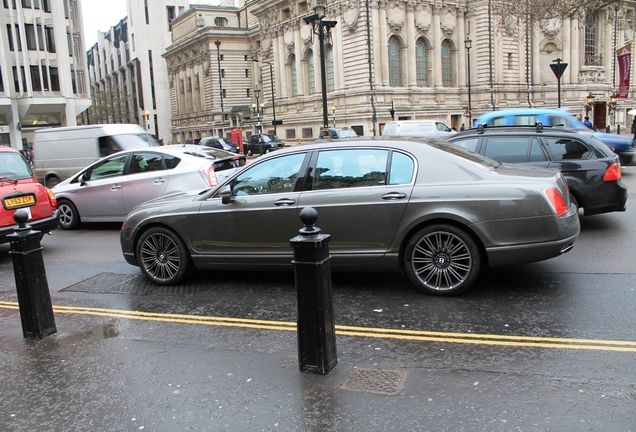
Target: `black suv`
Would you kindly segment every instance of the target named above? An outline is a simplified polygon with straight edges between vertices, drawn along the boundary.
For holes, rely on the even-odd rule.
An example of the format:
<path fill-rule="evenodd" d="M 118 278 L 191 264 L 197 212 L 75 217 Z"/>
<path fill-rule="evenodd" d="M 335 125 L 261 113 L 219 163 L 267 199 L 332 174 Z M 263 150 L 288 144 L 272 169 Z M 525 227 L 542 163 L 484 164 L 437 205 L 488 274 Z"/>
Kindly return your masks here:
<path fill-rule="evenodd" d="M 251 156 L 255 154 L 268 153 L 271 151 L 284 147 L 284 143 L 275 135 L 271 134 L 260 134 L 252 134 L 244 145 L 244 150 L 246 155 Z"/>
<path fill-rule="evenodd" d="M 619 158 L 609 147 L 596 138 L 570 130 L 558 127 L 543 127 L 540 122 L 534 127 L 487 127 L 481 126 L 449 136 L 446 140 L 471 151 L 484 155 L 500 162 L 560 169 L 566 180 L 570 190 L 571 200 L 583 211 L 585 216 L 616 211 L 624 211 L 627 198 L 627 189 L 621 180 L 621 170 Z"/>

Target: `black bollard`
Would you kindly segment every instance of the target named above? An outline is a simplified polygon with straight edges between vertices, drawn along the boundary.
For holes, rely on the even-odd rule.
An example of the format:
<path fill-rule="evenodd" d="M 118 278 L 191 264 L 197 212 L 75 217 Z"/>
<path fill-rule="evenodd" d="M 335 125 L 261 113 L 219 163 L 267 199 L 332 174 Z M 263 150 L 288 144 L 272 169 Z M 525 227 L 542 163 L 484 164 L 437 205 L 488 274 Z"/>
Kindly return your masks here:
<path fill-rule="evenodd" d="M 41 251 L 40 238 L 40 232 L 32 230 L 26 223 L 28 216 L 24 210 L 17 210 L 14 215 L 14 220 L 18 223 L 18 227 L 9 235 L 11 248 L 10 254 L 12 255 L 19 307 L 24 338 L 35 339 L 41 339 L 56 332 L 56 328 L 45 270 Z"/>
<path fill-rule="evenodd" d="M 302 209 L 299 216 L 305 227 L 299 230 L 300 234 L 289 241 L 294 249 L 294 259 L 295 281 L 297 292 L 297 307 L 298 311 L 297 330 L 299 358 L 299 366 L 301 371 L 326 375 L 336 366 L 337 362 L 336 342 L 333 315 L 333 303 L 331 289 L 330 257 L 328 246 L 330 235 L 320 234 L 320 229 L 314 226 L 318 216 L 316 209 L 310 207 Z"/>

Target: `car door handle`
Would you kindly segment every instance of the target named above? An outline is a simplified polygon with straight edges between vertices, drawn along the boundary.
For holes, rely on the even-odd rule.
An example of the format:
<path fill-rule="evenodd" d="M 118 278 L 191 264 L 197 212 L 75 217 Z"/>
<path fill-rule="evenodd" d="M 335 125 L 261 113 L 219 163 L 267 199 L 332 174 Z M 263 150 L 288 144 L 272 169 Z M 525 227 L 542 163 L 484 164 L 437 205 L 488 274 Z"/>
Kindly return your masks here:
<path fill-rule="evenodd" d="M 113 192 L 118 190 L 122 188 L 121 184 L 115 184 L 110 187 L 111 192 L 112 190 Z"/>
<path fill-rule="evenodd" d="M 275 201 L 274 204 L 274 205 L 279 206 L 289 206 L 294 205 L 296 201 L 292 199 L 285 198 Z"/>
<path fill-rule="evenodd" d="M 163 178 L 157 178 L 153 180 L 153 184 L 160 184 L 165 182 L 166 180 Z"/>
<path fill-rule="evenodd" d="M 386 194 L 381 197 L 383 200 L 397 200 L 406 198 L 406 194 L 402 193 L 392 192 Z"/>

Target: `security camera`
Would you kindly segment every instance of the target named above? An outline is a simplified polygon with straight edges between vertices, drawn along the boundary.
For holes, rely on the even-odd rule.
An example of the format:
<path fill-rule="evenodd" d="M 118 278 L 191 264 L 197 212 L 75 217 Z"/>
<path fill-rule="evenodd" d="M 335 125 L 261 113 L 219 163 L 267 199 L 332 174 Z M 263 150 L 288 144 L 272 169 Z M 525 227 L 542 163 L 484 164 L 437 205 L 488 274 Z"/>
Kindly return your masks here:
<path fill-rule="evenodd" d="M 313 14 L 305 17 L 303 17 L 303 21 L 307 24 L 311 24 L 313 22 L 319 19 L 319 18 L 318 14 Z"/>

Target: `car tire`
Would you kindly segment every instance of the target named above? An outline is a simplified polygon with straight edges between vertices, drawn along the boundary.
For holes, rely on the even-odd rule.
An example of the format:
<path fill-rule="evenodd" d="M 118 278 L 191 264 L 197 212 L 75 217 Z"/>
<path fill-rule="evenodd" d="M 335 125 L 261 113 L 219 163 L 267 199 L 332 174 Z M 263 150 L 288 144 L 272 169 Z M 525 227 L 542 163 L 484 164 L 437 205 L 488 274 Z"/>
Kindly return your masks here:
<path fill-rule="evenodd" d="M 67 230 L 73 230 L 78 228 L 80 224 L 80 216 L 78 211 L 74 204 L 68 200 L 60 200 L 57 205 L 57 208 L 60 214 L 59 223 L 60 228 Z"/>
<path fill-rule="evenodd" d="M 190 259 L 184 243 L 173 231 L 160 227 L 152 227 L 143 233 L 137 244 L 136 253 L 137 262 L 145 276 L 158 285 L 174 285 L 178 284 L 184 280 L 187 274 L 190 263 Z"/>
<path fill-rule="evenodd" d="M 253 153 L 251 149 L 248 149 L 247 152 L 247 156 L 253 156 Z"/>
<path fill-rule="evenodd" d="M 418 231 L 409 239 L 405 249 L 404 260 L 404 267 L 409 278 L 416 287 L 427 294 L 441 296 L 449 296 L 458 294 L 469 288 L 473 284 L 480 272 L 481 262 L 478 246 L 472 238 L 464 231 L 454 226 L 445 224 L 434 224 L 426 227 Z"/>
<path fill-rule="evenodd" d="M 53 188 L 55 186 L 60 183 L 60 179 L 57 176 L 53 175 L 48 177 L 45 180 L 45 186 L 49 188 Z"/>

